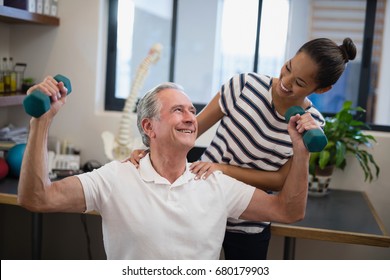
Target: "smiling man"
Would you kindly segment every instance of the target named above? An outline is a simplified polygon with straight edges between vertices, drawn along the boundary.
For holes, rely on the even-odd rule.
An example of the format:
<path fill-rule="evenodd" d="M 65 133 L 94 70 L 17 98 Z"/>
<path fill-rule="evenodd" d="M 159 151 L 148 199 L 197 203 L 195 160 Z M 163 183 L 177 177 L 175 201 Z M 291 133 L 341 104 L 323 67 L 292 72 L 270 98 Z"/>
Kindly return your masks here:
<path fill-rule="evenodd" d="M 300 115 L 291 117 L 288 129 L 293 142 L 295 155 L 283 190 L 277 195 L 269 195 L 260 190 L 236 180 L 217 171 L 204 180 L 195 180 L 195 174 L 191 173 L 186 158 L 187 153 L 194 145 L 198 128 L 193 105 L 180 86 L 172 83 L 164 83 L 152 89 L 139 102 L 137 123 L 145 144 L 151 152 L 140 161 L 138 168 L 130 162 L 113 161 L 94 171 L 52 182 L 48 179 L 47 160 L 47 137 L 50 125 L 55 115 L 65 103 L 67 91 L 63 84 L 56 81 L 51 77 L 47 77 L 43 82 L 31 88 L 29 94 L 37 88 L 52 98 L 53 103 L 49 111 L 38 118 L 32 118 L 30 122 L 30 133 L 20 176 L 18 198 L 21 205 L 33 211 L 46 212 L 82 212 L 97 211 L 101 214 L 105 249 L 108 259 L 218 259 L 222 245 L 226 223 L 228 217 L 256 220 L 266 220 L 290 223 L 304 218 L 306 204 L 309 154 L 304 145 L 297 127 L 306 126 L 299 123 Z"/>

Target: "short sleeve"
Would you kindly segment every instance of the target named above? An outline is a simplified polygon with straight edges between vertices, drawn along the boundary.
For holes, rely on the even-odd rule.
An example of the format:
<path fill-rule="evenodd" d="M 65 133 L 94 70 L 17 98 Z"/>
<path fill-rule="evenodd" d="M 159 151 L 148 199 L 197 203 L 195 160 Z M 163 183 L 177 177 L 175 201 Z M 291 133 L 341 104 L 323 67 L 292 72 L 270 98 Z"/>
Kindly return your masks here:
<path fill-rule="evenodd" d="M 239 98 L 240 95 L 243 88 L 245 84 L 245 74 L 237 74 L 230 79 L 224 84 L 222 86 L 220 91 L 221 97 L 219 103 L 220 107 L 222 111 L 225 115 L 229 115 L 229 111 L 235 106 L 237 98 Z"/>
<path fill-rule="evenodd" d="M 115 172 L 117 164 L 114 160 L 113 162 L 109 163 L 98 169 L 96 169 L 90 172 L 77 175 L 82 185 L 85 197 L 86 207 L 86 212 L 95 211 L 101 212 L 100 210 L 104 204 L 109 198 L 111 194 L 112 188 L 112 180 L 109 184 L 109 178 L 115 178 Z"/>
<path fill-rule="evenodd" d="M 228 217 L 233 218 L 239 218 L 242 214 L 247 208 L 252 198 L 255 189 L 254 187 L 244 183 L 226 175 L 222 174 L 217 175 L 220 184 L 223 186 L 223 191 L 228 213 Z"/>

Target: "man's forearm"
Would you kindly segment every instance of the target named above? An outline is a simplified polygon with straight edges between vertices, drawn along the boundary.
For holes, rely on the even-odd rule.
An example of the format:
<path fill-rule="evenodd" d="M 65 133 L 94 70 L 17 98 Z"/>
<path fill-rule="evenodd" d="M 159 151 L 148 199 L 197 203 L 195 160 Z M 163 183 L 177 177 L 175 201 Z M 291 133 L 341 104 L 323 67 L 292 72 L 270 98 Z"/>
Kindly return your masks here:
<path fill-rule="evenodd" d="M 49 178 L 47 145 L 49 129 L 51 121 L 47 118 L 41 118 L 37 119 L 33 118 L 30 122 L 30 131 L 28 141 L 24 155 L 19 181 L 18 194 L 18 202 L 23 206 L 31 210 L 35 210 L 37 206 L 41 206 L 45 204 L 45 187 L 51 183 Z"/>
<path fill-rule="evenodd" d="M 292 222 L 303 219 L 304 218 L 307 200 L 308 182 L 309 160 L 309 153 L 305 151 L 304 152 L 295 154 L 292 159 L 292 163 L 290 169 L 290 171 L 287 177 L 283 188 L 279 195 L 285 206 L 285 215 L 291 217 Z"/>

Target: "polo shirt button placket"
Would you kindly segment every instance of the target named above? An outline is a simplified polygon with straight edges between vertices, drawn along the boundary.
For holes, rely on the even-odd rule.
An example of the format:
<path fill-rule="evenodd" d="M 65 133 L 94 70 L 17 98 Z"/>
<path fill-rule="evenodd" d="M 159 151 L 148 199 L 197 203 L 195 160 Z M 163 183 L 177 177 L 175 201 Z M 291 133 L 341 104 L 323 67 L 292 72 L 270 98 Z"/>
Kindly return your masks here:
<path fill-rule="evenodd" d="M 171 186 L 173 185 L 169 186 L 168 191 L 168 201 L 175 201 L 174 196 L 174 191 L 175 191 L 173 186 Z"/>

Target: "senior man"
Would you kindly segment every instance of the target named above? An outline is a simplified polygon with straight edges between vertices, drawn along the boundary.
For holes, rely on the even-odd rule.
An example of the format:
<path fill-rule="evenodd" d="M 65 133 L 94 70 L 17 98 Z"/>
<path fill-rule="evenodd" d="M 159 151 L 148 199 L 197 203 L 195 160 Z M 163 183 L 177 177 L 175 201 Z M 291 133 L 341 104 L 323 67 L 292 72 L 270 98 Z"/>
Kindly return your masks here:
<path fill-rule="evenodd" d="M 217 171 L 206 179 L 195 179 L 195 175 L 190 172 L 186 156 L 188 152 L 194 145 L 197 132 L 196 112 L 194 106 L 181 87 L 173 83 L 164 83 L 150 90 L 140 101 L 137 109 L 138 115 L 137 123 L 145 145 L 149 147 L 150 153 L 141 160 L 138 169 L 130 162 L 113 161 L 94 171 L 52 182 L 48 177 L 47 146 L 49 127 L 56 114 L 66 102 L 67 90 L 62 82 L 58 82 L 49 76 L 42 82 L 32 87 L 29 93 L 37 88 L 52 98 L 51 109 L 39 118 L 32 118 L 30 122 L 30 133 L 24 156 L 19 183 L 18 200 L 20 204 L 31 211 L 48 212 L 71 212 L 82 213 L 92 211 L 98 211 L 102 217 L 103 237 L 107 259 L 219 259 L 226 223 L 228 217 L 262 221 L 271 221 L 287 223 L 298 221 L 304 217 L 306 205 L 309 155 L 302 140 L 301 133 L 304 129 L 311 129 L 310 124 L 299 124 L 300 115 L 291 117 L 288 128 L 293 143 L 294 155 L 292 164 L 283 188 L 277 195 L 272 195 L 236 180 Z"/>

